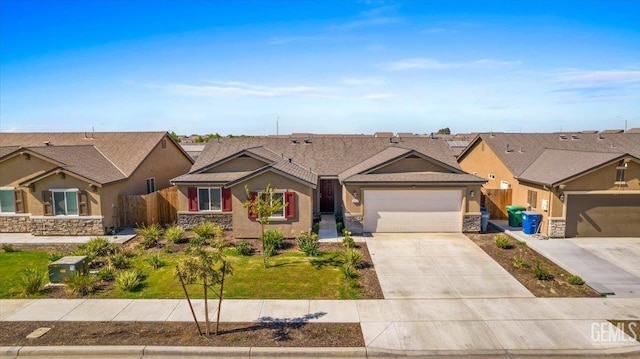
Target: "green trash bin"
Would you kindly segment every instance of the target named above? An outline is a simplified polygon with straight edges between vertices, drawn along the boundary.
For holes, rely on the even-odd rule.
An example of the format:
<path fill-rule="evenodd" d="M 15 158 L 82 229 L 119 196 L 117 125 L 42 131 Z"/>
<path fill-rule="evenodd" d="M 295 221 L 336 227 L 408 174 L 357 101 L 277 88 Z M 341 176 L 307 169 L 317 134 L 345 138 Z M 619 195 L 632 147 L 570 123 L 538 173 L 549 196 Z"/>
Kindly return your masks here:
<path fill-rule="evenodd" d="M 509 205 L 511 206 L 506 206 L 506 210 L 508 214 L 508 218 L 509 226 L 512 227 L 521 227 L 523 218 L 522 217 L 522 212 L 526 210 L 526 207 L 518 205 Z"/>

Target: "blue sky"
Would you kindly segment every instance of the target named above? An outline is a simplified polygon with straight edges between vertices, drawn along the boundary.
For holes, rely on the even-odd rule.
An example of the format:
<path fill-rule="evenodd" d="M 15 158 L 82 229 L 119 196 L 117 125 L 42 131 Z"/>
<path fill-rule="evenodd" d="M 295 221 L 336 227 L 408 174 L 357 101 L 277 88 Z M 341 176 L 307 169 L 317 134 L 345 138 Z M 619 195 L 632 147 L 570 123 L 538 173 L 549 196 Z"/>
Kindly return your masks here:
<path fill-rule="evenodd" d="M 429 133 L 448 126 L 455 133 L 484 131 L 539 132 L 616 128 L 640 127 L 640 1 L 256 1 L 92 1 L 0 0 L 0 131 L 106 131 L 173 130 L 178 133 L 275 134 L 278 120 L 280 133 L 304 132 L 325 133 L 371 133 L 378 131 Z"/>

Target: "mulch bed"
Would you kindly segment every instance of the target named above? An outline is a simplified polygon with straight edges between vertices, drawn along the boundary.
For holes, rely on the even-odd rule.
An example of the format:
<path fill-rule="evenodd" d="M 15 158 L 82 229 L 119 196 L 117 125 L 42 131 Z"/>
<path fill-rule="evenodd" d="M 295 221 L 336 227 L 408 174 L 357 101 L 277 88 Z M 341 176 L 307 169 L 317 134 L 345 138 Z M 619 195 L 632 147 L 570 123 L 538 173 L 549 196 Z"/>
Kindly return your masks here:
<path fill-rule="evenodd" d="M 586 285 L 573 285 L 568 283 L 566 278 L 572 274 L 564 270 L 548 259 L 527 246 L 523 243 L 511 238 L 512 247 L 508 249 L 502 249 L 497 247 L 493 240 L 496 234 L 502 233 L 497 228 L 490 224 L 487 233 L 478 234 L 474 233 L 466 235 L 471 239 L 482 249 L 537 297 L 601 297 L 598 293 Z M 518 268 L 514 266 L 513 261 L 515 256 L 519 256 L 532 266 L 539 261 L 553 276 L 552 280 L 538 280 L 532 273 L 530 268 Z"/>
<path fill-rule="evenodd" d="M 173 322 L 156 323 L 152 322 L 0 322 L 0 346 L 60 346 L 83 345 L 128 345 L 242 347 L 364 347 L 364 341 L 359 323 L 221 323 L 218 336 L 212 334 L 216 323 L 211 323 L 211 336 L 199 335 L 195 323 Z M 51 330 L 38 339 L 26 339 L 26 335 L 41 327 L 51 328 Z M 205 326 L 201 323 L 203 331 Z"/>

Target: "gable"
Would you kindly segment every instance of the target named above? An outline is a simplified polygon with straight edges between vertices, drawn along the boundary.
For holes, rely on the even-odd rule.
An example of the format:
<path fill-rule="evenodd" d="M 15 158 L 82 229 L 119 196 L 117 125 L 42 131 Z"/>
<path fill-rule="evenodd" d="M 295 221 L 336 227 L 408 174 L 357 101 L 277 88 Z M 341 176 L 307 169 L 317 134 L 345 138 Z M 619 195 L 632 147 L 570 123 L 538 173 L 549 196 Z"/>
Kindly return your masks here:
<path fill-rule="evenodd" d="M 443 172 L 450 173 L 452 171 L 442 166 L 427 160 L 414 155 L 412 155 L 387 164 L 368 173 L 375 174 L 396 173 L 419 172 Z"/>
<path fill-rule="evenodd" d="M 21 182 L 35 175 L 41 174 L 58 166 L 51 162 L 43 160 L 37 156 L 32 155 L 28 156 L 20 154 L 0 162 L 0 186 L 18 187 Z"/>
<path fill-rule="evenodd" d="M 253 171 L 258 169 L 266 165 L 267 163 L 247 155 L 241 155 L 241 156 L 234 158 L 222 163 L 207 170 L 202 173 L 213 173 L 236 172 L 242 172 Z"/>
<path fill-rule="evenodd" d="M 564 191 L 577 190 L 575 191 L 600 190 L 640 190 L 640 164 L 636 161 L 632 160 L 628 162 L 624 175 L 625 185 L 620 185 L 616 184 L 616 175 L 618 162 L 612 163 L 578 177 L 566 182 Z"/>
<path fill-rule="evenodd" d="M 476 173 L 478 176 L 489 180 L 488 187 L 493 188 L 492 184 L 496 182 L 498 187 L 501 180 L 503 180 L 510 182 L 513 180 L 514 176 L 491 148 L 481 137 L 465 151 L 464 156 L 459 159 L 461 168 L 466 172 L 471 173 Z M 496 179 L 489 179 L 489 173 L 493 174 Z"/>

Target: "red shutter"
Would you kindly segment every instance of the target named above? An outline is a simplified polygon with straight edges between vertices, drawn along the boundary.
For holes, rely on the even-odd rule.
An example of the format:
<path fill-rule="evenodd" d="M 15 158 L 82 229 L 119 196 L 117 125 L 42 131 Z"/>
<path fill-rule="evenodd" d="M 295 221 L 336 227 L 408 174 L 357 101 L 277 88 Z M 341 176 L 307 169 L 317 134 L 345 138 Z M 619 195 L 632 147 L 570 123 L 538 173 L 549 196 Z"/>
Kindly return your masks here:
<path fill-rule="evenodd" d="M 198 203 L 197 196 L 198 192 L 196 187 L 188 187 L 188 193 L 189 211 L 198 211 Z"/>
<path fill-rule="evenodd" d="M 249 207 L 248 208 L 248 216 L 253 219 L 258 218 L 258 214 L 252 210 L 251 206 Z M 250 192 L 250 201 L 253 202 L 257 200 L 258 193 L 256 192 Z"/>
<path fill-rule="evenodd" d="M 286 206 L 285 211 L 285 217 L 288 218 L 293 218 L 295 217 L 296 209 L 296 203 L 295 198 L 296 200 L 295 192 L 285 192 L 285 202 Z"/>
<path fill-rule="evenodd" d="M 228 212 L 232 211 L 232 203 L 231 188 L 222 188 L 222 211 L 224 212 Z"/>
<path fill-rule="evenodd" d="M 42 213 L 46 216 L 53 216 L 53 199 L 52 192 L 50 191 L 42 191 L 42 200 L 44 208 L 44 213 Z"/>

